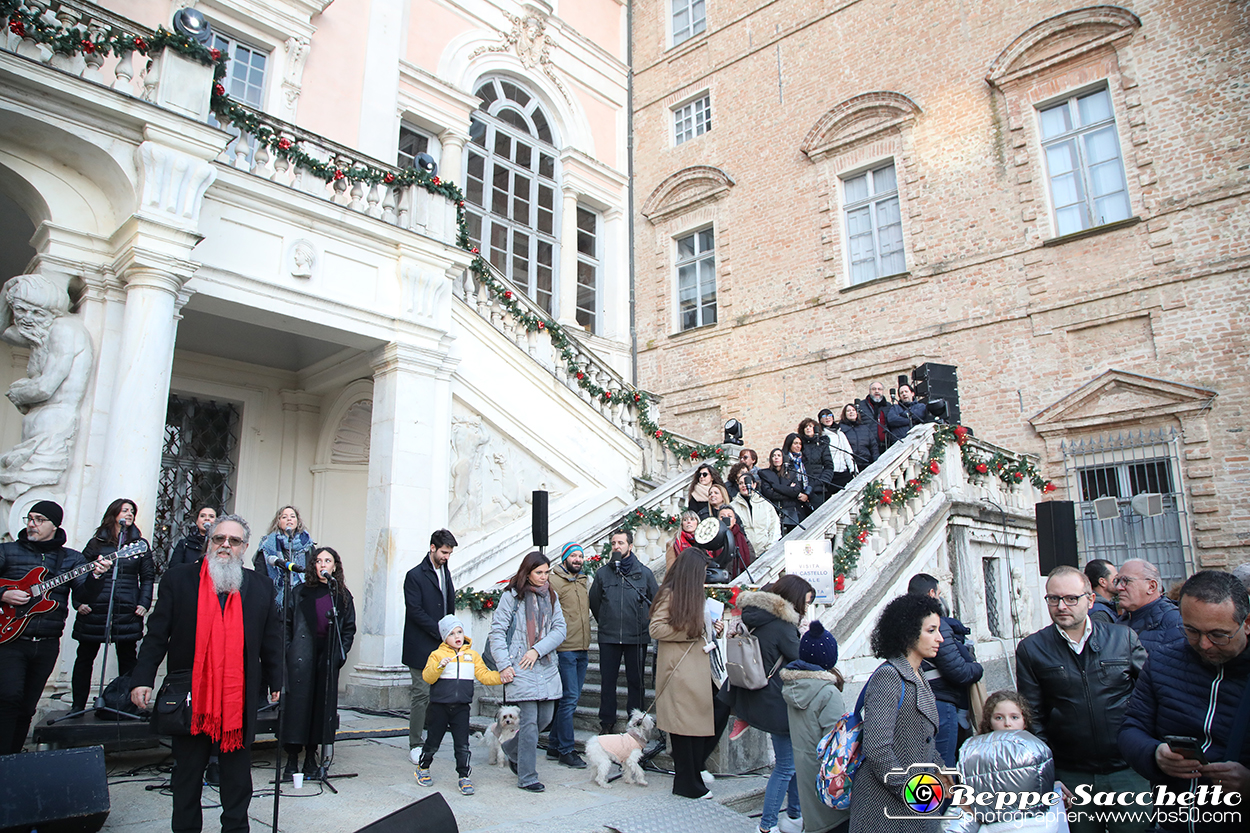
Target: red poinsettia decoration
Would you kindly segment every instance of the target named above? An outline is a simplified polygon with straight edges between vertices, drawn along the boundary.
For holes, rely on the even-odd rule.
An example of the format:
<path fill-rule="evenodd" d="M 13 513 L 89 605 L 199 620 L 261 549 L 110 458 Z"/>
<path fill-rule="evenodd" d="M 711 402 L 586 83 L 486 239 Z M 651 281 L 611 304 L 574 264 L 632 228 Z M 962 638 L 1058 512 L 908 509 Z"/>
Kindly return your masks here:
<path fill-rule="evenodd" d="M 742 589 L 740 585 L 733 588 L 728 604 L 732 607 L 737 608 L 737 600 Z"/>
<path fill-rule="evenodd" d="M 1042 489 L 1043 493 L 1050 493 L 1056 491 L 1056 486 L 1052 482 L 1048 481 L 1044 485 Z"/>
<path fill-rule="evenodd" d="M 603 399 L 606 401 L 611 399 L 611 395 L 612 395 L 610 390 L 606 391 L 604 391 L 603 395 Z"/>
<path fill-rule="evenodd" d="M 432 181 L 433 185 L 438 186 L 441 184 L 441 179 L 437 176 L 433 176 Z"/>
<path fill-rule="evenodd" d="M 868 530 L 863 530 L 856 536 L 857 540 L 861 543 L 865 542 L 869 535 Z"/>
<path fill-rule="evenodd" d="M 834 581 L 834 590 L 839 593 L 844 592 L 845 586 L 845 576 L 842 574 L 836 574 Z"/>
<path fill-rule="evenodd" d="M 12 33 L 17 35 L 20 37 L 25 37 L 26 35 L 24 24 L 21 20 L 13 19 L 9 23 L 9 28 Z"/>
<path fill-rule="evenodd" d="M 221 53 L 219 49 L 215 48 L 210 48 L 210 56 L 215 63 L 221 59 Z"/>
<path fill-rule="evenodd" d="M 141 52 L 145 52 L 148 50 L 148 46 L 147 42 L 140 37 L 136 36 L 133 40 L 134 46 Z"/>
<path fill-rule="evenodd" d="M 576 374 L 576 379 L 580 380 L 584 379 L 584 373 L 580 371 Z"/>
<path fill-rule="evenodd" d="M 880 501 L 883 504 L 888 505 L 892 504 L 894 491 L 890 489 L 884 489 L 881 494 Z"/>
<path fill-rule="evenodd" d="M 342 180 L 345 176 L 344 172 L 340 169 L 336 169 L 333 175 L 333 179 L 336 181 Z"/>
<path fill-rule="evenodd" d="M 957 443 L 961 446 L 965 444 L 969 432 L 967 428 L 961 425 L 955 427 L 953 432 L 956 438 Z"/>
<path fill-rule="evenodd" d="M 215 83 L 213 86 L 213 94 L 218 97 L 225 96 L 225 89 L 223 85 L 219 83 Z"/>
<path fill-rule="evenodd" d="M 928 468 L 932 475 L 937 475 L 940 471 L 940 467 L 937 461 L 933 459 L 930 463 Z"/>
<path fill-rule="evenodd" d="M 918 488 L 922 485 L 919 480 L 915 478 L 908 480 L 908 485 L 914 488 Z"/>
<path fill-rule="evenodd" d="M 292 143 L 290 139 L 286 137 L 279 138 L 278 145 L 279 149 L 284 150 L 288 150 L 292 147 Z"/>
<path fill-rule="evenodd" d="M 83 39 L 80 43 L 81 48 L 83 53 L 90 55 L 95 53 L 96 48 L 94 43 L 88 39 Z"/>
<path fill-rule="evenodd" d="M 662 438 L 663 434 L 663 433 L 662 429 L 658 429 L 654 432 L 654 436 L 658 439 Z"/>
<path fill-rule="evenodd" d="M 697 459 L 698 455 L 697 449 L 690 452 L 690 459 L 695 460 L 693 459 Z"/>
<path fill-rule="evenodd" d="M 505 290 L 504 295 L 505 299 L 510 300 L 512 299 L 513 295 L 512 291 L 510 290 Z"/>
<path fill-rule="evenodd" d="M 483 602 L 483 607 L 485 610 L 489 610 L 493 609 L 494 605 L 494 600 L 488 599 Z"/>
<path fill-rule="evenodd" d="M 988 474 L 988 465 L 982 462 L 975 465 L 975 469 L 978 474 Z"/>
<path fill-rule="evenodd" d="M 1014 477 L 1016 481 L 1019 481 L 1023 479 L 1023 473 L 1021 472 L 1015 472 Z"/>

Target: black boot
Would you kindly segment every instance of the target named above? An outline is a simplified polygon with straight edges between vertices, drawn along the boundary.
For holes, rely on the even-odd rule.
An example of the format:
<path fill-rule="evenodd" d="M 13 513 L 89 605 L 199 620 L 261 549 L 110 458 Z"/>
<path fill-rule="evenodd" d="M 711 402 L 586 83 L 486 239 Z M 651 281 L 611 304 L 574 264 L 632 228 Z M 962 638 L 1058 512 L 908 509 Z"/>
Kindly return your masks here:
<path fill-rule="evenodd" d="M 281 782 L 292 782 L 294 773 L 298 770 L 298 753 L 288 753 L 287 761 L 282 774 Z"/>

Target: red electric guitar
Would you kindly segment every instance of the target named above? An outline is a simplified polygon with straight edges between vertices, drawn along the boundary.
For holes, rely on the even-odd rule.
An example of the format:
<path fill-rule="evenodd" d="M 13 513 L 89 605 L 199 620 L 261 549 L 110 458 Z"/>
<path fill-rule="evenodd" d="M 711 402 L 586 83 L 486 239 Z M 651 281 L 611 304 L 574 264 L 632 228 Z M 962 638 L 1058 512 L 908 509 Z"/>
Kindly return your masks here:
<path fill-rule="evenodd" d="M 0 579 L 0 595 L 12 588 L 30 593 L 31 598 L 26 604 L 18 606 L 0 602 L 0 644 L 10 641 L 21 634 L 32 615 L 45 613 L 54 610 L 59 603 L 46 595 L 49 591 L 94 569 L 95 561 L 90 561 L 69 571 L 44 581 L 48 571 L 45 567 L 35 567 L 18 581 Z M 137 558 L 147 552 L 149 546 L 143 541 L 137 541 L 122 547 L 112 555 L 106 557 L 116 565 L 117 561 Z"/>

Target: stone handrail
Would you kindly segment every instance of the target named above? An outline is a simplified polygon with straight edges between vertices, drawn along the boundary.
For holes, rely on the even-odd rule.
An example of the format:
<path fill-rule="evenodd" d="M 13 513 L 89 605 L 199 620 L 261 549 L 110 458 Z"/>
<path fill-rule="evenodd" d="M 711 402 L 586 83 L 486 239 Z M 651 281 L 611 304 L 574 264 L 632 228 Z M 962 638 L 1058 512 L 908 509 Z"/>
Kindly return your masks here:
<path fill-rule="evenodd" d="M 107 57 L 98 51 L 69 55 L 57 52 L 29 37 L 24 38 L 11 31 L 8 17 L 0 17 L 0 48 L 139 98 L 145 95 L 144 69 L 136 70 L 134 60 L 135 50 L 123 52 L 120 56 Z M 153 34 L 151 30 L 91 3 L 80 0 L 71 3 L 58 0 L 26 0 L 18 6 L 21 11 L 33 14 L 53 26 L 58 24 L 69 30 L 77 30 L 83 39 L 116 38 L 131 40 L 136 37 L 149 41 Z M 146 56 L 141 66 L 146 67 Z"/>

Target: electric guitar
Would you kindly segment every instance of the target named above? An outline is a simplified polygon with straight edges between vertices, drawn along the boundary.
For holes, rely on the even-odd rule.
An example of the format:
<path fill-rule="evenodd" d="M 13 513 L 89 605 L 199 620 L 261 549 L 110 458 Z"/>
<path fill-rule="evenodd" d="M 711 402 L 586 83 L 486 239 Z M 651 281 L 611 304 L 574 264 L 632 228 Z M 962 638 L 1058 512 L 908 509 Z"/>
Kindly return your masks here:
<path fill-rule="evenodd" d="M 34 567 L 19 581 L 0 579 L 0 595 L 11 589 L 27 592 L 31 597 L 26 604 L 18 606 L 0 602 L 0 645 L 21 635 L 31 616 L 48 612 L 57 608 L 58 602 L 46 595 L 49 591 L 94 569 L 95 561 L 90 561 L 45 581 L 48 570 L 44 567 Z M 148 551 L 148 544 L 143 541 L 137 541 L 122 547 L 113 554 L 104 557 L 113 561 L 115 566 L 118 561 L 138 558 Z"/>

